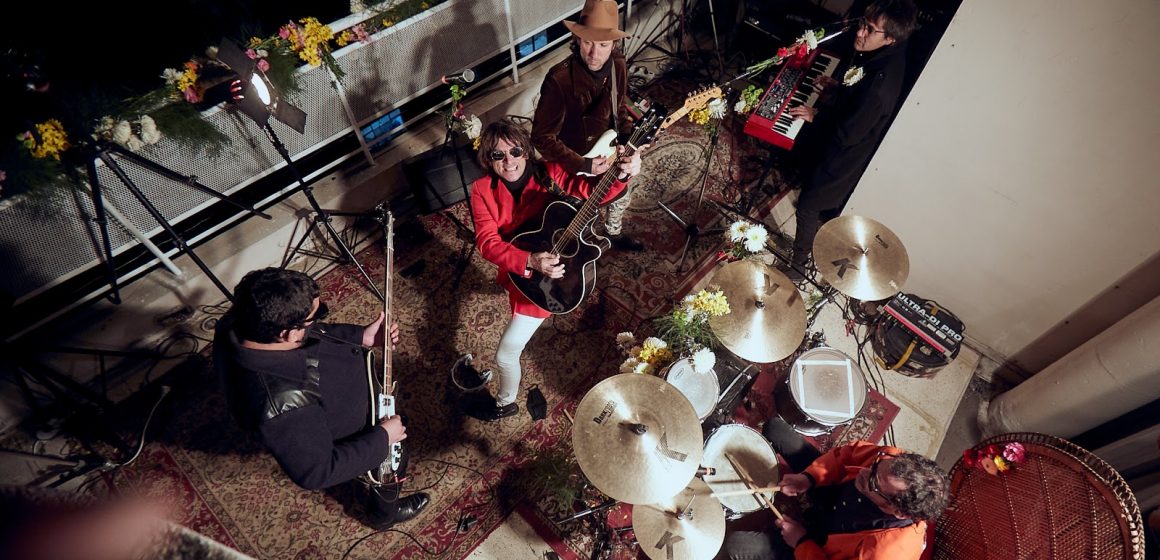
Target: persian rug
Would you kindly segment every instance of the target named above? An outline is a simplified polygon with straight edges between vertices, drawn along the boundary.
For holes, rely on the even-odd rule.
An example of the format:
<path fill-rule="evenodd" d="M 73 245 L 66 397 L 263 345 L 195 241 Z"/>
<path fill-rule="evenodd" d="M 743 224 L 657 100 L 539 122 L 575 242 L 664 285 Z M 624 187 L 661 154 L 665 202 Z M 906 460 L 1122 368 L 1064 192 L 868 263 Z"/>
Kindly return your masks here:
<path fill-rule="evenodd" d="M 374 532 L 343 511 L 341 490 L 311 492 L 296 488 L 254 438 L 234 427 L 206 354 L 179 375 L 158 424 L 162 429 L 133 464 L 119 471 L 111 482 L 120 490 L 137 492 L 168 502 L 181 524 L 258 559 L 463 558 L 523 501 L 546 511 L 563 511 L 572 505 L 546 502 L 521 492 L 520 474 L 532 457 L 570 444 L 570 422 L 566 417 L 593 384 L 616 372 L 622 357 L 614 344 L 615 332 L 637 328 L 646 319 L 663 312 L 711 269 L 724 237 L 716 233 L 696 238 L 684 263 L 678 263 L 685 230 L 655 204 L 662 200 L 677 214 L 707 228 L 722 220 L 707 203 L 695 210 L 703 183 L 708 197 L 729 201 L 744 145 L 725 140 L 715 149 L 708 180 L 702 183 L 703 156 L 708 139 L 703 128 L 682 121 L 658 138 L 647 157 L 624 228 L 649 246 L 643 253 L 611 253 L 601 259 L 597 290 L 577 312 L 547 320 L 525 350 L 521 402 L 530 386 L 540 387 L 549 403 L 549 417 L 534 422 L 523 408 L 518 416 L 489 424 L 468 417 L 457 404 L 462 396 L 450 381 L 450 367 L 462 354 L 472 353 L 478 370 L 494 367 L 494 349 L 510 314 L 506 295 L 494 282 L 496 268 L 473 251 L 473 244 L 445 214 L 433 214 L 397 228 L 394 293 L 395 313 L 402 337 L 394 358 L 400 412 L 410 418 L 407 443 L 412 459 L 406 493 L 422 490 L 431 494 L 431 504 L 420 516 L 387 532 Z M 331 306 L 333 322 L 369 323 L 382 307 L 352 266 L 339 266 L 319 278 L 323 299 Z M 374 247 L 359 254 L 359 261 L 380 284 L 384 266 L 381 248 Z M 447 209 L 465 223 L 470 223 L 465 203 Z M 478 522 L 461 531 L 461 519 L 468 514 Z"/>

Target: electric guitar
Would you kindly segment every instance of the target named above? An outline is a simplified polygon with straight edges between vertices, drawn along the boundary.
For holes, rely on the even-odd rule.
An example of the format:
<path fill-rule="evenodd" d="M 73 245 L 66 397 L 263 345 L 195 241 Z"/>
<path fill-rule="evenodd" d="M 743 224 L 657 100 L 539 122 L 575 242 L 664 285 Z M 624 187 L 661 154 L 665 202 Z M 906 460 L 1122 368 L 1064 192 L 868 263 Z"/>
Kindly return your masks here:
<path fill-rule="evenodd" d="M 392 367 L 393 355 L 390 332 L 393 323 L 391 313 L 393 262 L 394 251 L 393 236 L 394 217 L 392 213 L 381 206 L 377 209 L 380 213 L 379 219 L 384 221 L 385 252 L 383 302 L 384 317 L 383 324 L 384 331 L 383 360 L 380 379 L 374 377 L 380 371 L 376 364 L 375 352 L 367 350 L 366 355 L 366 364 L 370 403 L 370 413 L 369 424 L 372 428 L 377 426 L 382 419 L 395 415 L 395 390 Z M 365 473 L 362 477 L 369 483 L 376 486 L 394 483 L 394 475 L 402 469 L 403 447 L 402 442 L 391 442 L 389 446 L 389 454 L 379 466 Z"/>
<path fill-rule="evenodd" d="M 566 314 L 577 308 L 594 288 L 596 283 L 596 260 L 612 246 L 610 240 L 592 231 L 592 223 L 599 212 L 599 205 L 611 188 L 619 171 L 618 166 L 614 165 L 607 169 L 586 201 L 578 206 L 569 200 L 554 201 L 547 206 L 539 223 L 529 223 L 534 229 L 523 228 L 510 242 L 517 247 L 533 253 L 547 251 L 559 256 L 567 271 L 561 279 L 551 279 L 534 270 L 529 278 L 509 272 L 509 276 L 517 289 L 538 306 L 554 314 Z M 637 147 L 651 143 L 656 133 L 674 123 L 690 111 L 703 106 L 711 99 L 723 97 L 720 87 L 711 87 L 688 97 L 681 108 L 666 117 L 664 109 L 655 103 L 638 122 L 627 143 L 628 155 L 634 153 Z M 609 156 L 615 153 L 616 131 L 610 130 L 603 133 L 587 157 Z"/>
<path fill-rule="evenodd" d="M 725 95 L 719 86 L 713 86 L 693 93 L 685 101 L 682 107 L 668 114 L 661 123 L 659 129 L 664 130 L 685 116 L 692 110 L 703 106 L 712 99 L 720 99 Z M 610 129 L 601 135 L 591 149 L 581 157 L 590 159 L 600 157 L 608 157 L 616 153 L 616 140 L 618 135 L 616 131 Z M 582 171 L 577 174 L 588 176 L 596 175 Z"/>

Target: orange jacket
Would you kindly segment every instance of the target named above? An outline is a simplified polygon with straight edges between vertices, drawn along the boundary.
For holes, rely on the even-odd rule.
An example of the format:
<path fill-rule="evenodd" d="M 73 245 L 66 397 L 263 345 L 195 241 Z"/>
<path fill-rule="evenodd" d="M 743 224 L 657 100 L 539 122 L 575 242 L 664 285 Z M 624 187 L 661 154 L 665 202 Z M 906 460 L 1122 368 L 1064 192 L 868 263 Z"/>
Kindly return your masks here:
<path fill-rule="evenodd" d="M 803 539 L 795 549 L 795 559 L 802 560 L 835 559 L 850 559 L 917 560 L 925 547 L 926 522 L 917 521 L 913 525 L 900 528 L 879 529 L 850 533 L 830 534 L 824 547 L 811 540 Z M 840 484 L 853 480 L 862 469 L 871 466 L 881 450 L 894 456 L 903 453 L 901 449 L 885 446 L 879 446 L 866 442 L 856 442 L 849 445 L 838 447 L 824 454 L 803 471 L 810 475 L 819 487 Z"/>

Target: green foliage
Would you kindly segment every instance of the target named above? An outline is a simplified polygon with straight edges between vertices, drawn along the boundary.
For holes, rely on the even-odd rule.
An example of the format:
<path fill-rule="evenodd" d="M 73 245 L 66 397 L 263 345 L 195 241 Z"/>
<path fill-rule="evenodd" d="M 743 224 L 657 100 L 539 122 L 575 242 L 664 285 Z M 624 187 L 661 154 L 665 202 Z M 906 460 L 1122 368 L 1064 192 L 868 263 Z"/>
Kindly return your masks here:
<path fill-rule="evenodd" d="M 195 153 L 203 149 L 208 156 L 216 158 L 225 146 L 230 144 L 230 138 L 210 123 L 203 119 L 200 111 L 192 104 L 181 102 L 164 105 L 149 114 L 155 121 L 160 132 L 175 141 L 183 147 Z"/>
<path fill-rule="evenodd" d="M 583 491 L 583 484 L 576 465 L 572 456 L 568 449 L 549 449 L 540 452 L 526 465 L 521 470 L 515 485 L 517 490 L 534 500 L 542 498 L 554 499 L 567 506 L 581 498 Z"/>
<path fill-rule="evenodd" d="M 664 340 L 669 344 L 674 356 L 688 356 L 701 347 L 713 349 L 717 346 L 717 339 L 709 325 L 708 316 L 695 316 L 691 319 L 684 306 L 679 306 L 669 314 L 656 318 L 653 322 L 658 337 Z"/>

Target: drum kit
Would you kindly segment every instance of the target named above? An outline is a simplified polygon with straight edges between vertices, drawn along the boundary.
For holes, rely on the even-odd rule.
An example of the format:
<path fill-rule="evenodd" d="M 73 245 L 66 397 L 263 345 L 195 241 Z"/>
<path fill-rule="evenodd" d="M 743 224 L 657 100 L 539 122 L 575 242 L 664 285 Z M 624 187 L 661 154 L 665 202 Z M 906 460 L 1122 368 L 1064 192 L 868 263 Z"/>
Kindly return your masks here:
<path fill-rule="evenodd" d="M 599 382 L 580 400 L 571 437 L 579 466 L 590 483 L 613 500 L 633 504 L 632 526 L 642 550 L 651 558 L 668 560 L 713 558 L 724 541 L 726 521 L 766 507 L 780 516 L 772 501 L 781 474 L 774 449 L 758 431 L 741 424 L 720 424 L 706 439 L 701 424 L 719 403 L 719 380 L 713 372 L 697 373 L 686 358 L 671 365 L 663 379 L 649 375 L 619 374 Z M 755 363 L 781 362 L 798 351 L 806 337 L 806 308 L 799 291 L 786 275 L 769 265 L 748 259 L 722 265 L 713 279 L 730 302 L 731 313 L 710 319 L 710 326 L 722 345 L 738 358 Z M 837 291 L 855 299 L 883 299 L 899 291 L 910 270 L 906 252 L 897 237 L 880 222 L 852 215 L 831 220 L 819 230 L 813 250 L 819 274 Z M 784 385 L 773 393 L 779 413 L 798 433 L 818 436 L 853 420 L 867 403 L 868 385 L 853 359 L 833 348 L 821 347 L 805 351 L 795 361 Z"/>

